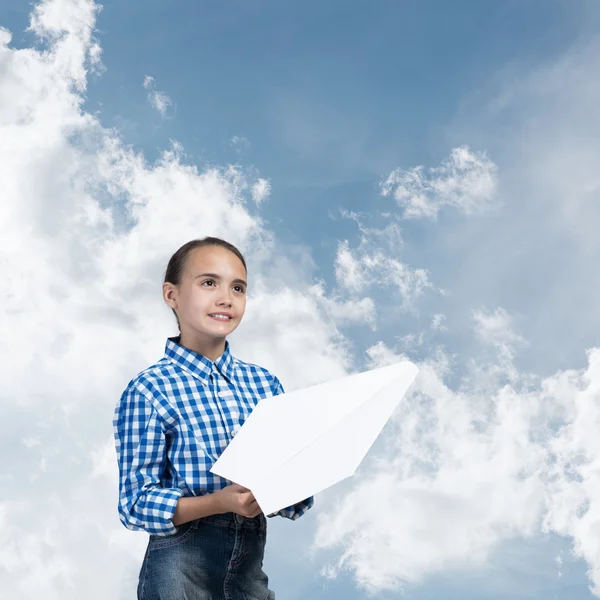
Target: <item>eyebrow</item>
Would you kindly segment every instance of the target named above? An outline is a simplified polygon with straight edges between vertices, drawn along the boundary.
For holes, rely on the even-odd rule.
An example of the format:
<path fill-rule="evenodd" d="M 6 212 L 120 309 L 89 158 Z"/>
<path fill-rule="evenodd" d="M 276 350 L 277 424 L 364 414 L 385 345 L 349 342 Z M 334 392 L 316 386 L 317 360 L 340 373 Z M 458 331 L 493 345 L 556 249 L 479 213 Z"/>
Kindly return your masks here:
<path fill-rule="evenodd" d="M 212 273 L 204 273 L 199 275 L 198 275 L 194 278 L 197 279 L 203 277 L 210 277 L 217 280 L 221 280 L 222 278 L 218 274 Z M 232 283 L 240 283 L 244 285 L 245 286 L 247 286 L 247 282 L 242 279 L 233 279 Z"/>

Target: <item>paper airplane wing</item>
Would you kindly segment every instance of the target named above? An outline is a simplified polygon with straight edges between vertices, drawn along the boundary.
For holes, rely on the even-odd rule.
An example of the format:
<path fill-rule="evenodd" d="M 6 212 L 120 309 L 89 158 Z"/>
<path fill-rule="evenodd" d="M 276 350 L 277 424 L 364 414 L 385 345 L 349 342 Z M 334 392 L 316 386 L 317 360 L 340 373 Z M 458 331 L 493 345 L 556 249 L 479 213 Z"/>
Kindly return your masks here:
<path fill-rule="evenodd" d="M 333 427 L 369 399 L 397 376 L 399 364 L 352 375 L 299 390 L 264 399 L 259 402 L 235 437 L 212 467 L 211 472 L 247 487 L 250 483 L 264 478 L 264 474 L 272 471 L 286 462 Z"/>
<path fill-rule="evenodd" d="M 418 371 L 415 365 L 405 362 L 398 377 L 377 393 L 370 401 L 363 404 L 289 460 L 273 471 L 265 475 L 263 479 L 252 482 L 251 490 L 265 514 L 270 514 L 297 503 L 324 490 L 353 475 L 412 383 Z"/>
<path fill-rule="evenodd" d="M 210 471 L 249 488 L 253 491 L 263 511 L 269 514 L 306 498 L 353 474 L 397 405 L 412 383 L 418 371 L 414 364 L 406 361 L 263 400 L 257 405 L 243 426 Z M 280 504 L 279 508 L 270 508 Z"/>

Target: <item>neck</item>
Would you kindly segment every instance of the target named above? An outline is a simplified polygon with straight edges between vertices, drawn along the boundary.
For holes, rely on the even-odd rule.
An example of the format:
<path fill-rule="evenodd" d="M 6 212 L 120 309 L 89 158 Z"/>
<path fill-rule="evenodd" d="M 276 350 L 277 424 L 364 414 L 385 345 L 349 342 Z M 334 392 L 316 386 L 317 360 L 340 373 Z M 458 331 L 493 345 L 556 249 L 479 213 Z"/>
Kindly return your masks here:
<path fill-rule="evenodd" d="M 226 338 L 210 338 L 202 339 L 184 332 L 181 333 L 180 345 L 198 353 L 210 360 L 214 361 L 222 355 L 225 349 Z"/>

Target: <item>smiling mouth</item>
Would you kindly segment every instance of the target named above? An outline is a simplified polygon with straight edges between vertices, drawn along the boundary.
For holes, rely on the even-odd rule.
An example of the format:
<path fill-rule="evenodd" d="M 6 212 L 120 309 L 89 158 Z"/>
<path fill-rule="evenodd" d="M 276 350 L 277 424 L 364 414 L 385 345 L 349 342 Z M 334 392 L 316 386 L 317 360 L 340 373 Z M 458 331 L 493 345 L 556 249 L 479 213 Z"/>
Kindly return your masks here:
<path fill-rule="evenodd" d="M 232 316 L 225 315 L 218 313 L 213 313 L 208 315 L 210 317 L 216 320 L 224 322 L 228 322 L 232 320 Z"/>

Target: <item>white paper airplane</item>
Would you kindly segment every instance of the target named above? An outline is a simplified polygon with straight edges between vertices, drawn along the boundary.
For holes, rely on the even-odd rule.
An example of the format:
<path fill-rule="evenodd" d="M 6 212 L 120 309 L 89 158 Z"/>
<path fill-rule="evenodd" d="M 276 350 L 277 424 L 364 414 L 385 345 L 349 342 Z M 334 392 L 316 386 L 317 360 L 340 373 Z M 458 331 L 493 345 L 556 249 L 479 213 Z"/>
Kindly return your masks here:
<path fill-rule="evenodd" d="M 260 401 L 210 471 L 228 480 L 239 484 L 251 490 L 264 513 L 270 515 L 319 493 L 353 474 L 415 379 L 419 368 L 408 360 L 265 399 Z"/>

